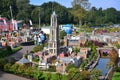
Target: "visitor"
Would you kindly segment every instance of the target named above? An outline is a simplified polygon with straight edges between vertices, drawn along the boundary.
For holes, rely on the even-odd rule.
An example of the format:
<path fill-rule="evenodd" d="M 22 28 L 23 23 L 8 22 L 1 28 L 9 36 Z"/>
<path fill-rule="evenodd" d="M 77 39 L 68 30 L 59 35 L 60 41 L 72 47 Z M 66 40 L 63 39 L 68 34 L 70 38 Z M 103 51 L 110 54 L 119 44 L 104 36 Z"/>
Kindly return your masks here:
<path fill-rule="evenodd" d="M 38 45 L 41 45 L 42 43 L 41 37 L 39 35 L 38 37 Z"/>

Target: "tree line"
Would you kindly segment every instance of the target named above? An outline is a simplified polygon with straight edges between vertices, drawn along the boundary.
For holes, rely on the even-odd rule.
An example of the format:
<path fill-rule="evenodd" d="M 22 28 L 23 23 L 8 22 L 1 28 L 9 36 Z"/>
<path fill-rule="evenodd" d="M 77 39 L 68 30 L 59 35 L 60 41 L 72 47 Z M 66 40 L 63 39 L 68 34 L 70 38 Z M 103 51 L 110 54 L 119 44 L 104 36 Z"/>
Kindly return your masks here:
<path fill-rule="evenodd" d="M 40 16 L 41 24 L 50 24 L 50 17 L 53 11 L 56 11 L 56 13 L 58 16 L 58 23 L 61 24 L 68 24 L 66 23 L 77 24 L 83 25 L 85 24 L 89 26 L 95 26 L 107 24 L 107 25 L 116 24 L 120 23 L 120 11 L 119 11 L 114 8 L 108 8 L 104 10 L 101 8 L 97 9 L 96 7 L 90 7 L 90 5 L 89 0 L 73 0 L 72 4 L 72 8 L 67 8 L 56 2 L 52 2 L 44 3 L 43 4 L 39 6 L 30 4 L 30 0 L 1 0 L 0 5 L 0 15 L 3 17 L 8 17 L 6 18 L 10 19 L 12 18 L 10 10 L 10 6 L 11 6 L 13 17 L 13 18 L 18 20 L 22 20 L 27 23 L 30 19 L 32 20 L 34 24 L 38 24 L 39 22 L 39 18 Z M 76 2 L 77 1 L 79 2 Z"/>

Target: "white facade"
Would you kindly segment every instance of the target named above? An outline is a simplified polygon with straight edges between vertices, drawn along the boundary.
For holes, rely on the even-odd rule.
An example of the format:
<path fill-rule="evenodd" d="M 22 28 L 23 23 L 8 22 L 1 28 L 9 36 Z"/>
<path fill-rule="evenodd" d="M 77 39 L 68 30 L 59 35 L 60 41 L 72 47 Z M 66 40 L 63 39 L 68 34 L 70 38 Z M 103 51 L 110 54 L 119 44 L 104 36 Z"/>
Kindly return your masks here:
<path fill-rule="evenodd" d="M 50 27 L 42 27 L 41 29 L 44 33 L 49 34 L 50 34 Z"/>

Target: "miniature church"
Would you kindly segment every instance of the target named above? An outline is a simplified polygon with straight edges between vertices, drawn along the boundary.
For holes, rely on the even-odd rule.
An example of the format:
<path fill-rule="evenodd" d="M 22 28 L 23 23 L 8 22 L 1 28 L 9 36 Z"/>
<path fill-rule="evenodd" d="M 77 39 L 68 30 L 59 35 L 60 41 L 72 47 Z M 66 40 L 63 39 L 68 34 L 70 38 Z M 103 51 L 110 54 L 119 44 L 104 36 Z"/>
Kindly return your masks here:
<path fill-rule="evenodd" d="M 59 53 L 59 28 L 57 22 L 57 16 L 55 12 L 55 10 L 51 16 L 51 24 L 50 33 L 48 45 L 48 53 L 55 55 L 58 55 Z"/>

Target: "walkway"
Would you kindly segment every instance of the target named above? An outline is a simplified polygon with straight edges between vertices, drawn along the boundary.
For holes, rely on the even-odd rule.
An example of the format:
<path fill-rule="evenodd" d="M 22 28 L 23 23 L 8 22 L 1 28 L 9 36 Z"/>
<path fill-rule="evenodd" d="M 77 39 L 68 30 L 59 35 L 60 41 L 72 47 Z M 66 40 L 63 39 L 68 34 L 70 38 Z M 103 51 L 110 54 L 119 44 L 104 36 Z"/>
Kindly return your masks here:
<path fill-rule="evenodd" d="M 30 45 L 32 46 L 22 46 L 22 49 L 9 57 L 16 57 L 14 58 L 18 60 L 24 55 L 22 54 L 27 54 L 27 50 L 29 54 L 29 52 L 34 48 L 34 45 Z"/>

